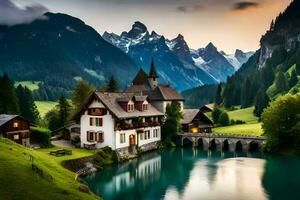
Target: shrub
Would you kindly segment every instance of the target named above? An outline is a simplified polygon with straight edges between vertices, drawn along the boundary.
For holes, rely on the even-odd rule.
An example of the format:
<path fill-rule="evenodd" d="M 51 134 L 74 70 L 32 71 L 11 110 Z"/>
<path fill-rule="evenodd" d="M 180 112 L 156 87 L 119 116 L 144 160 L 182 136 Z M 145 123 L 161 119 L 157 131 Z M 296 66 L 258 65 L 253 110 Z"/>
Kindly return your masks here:
<path fill-rule="evenodd" d="M 264 131 L 266 138 L 266 143 L 265 147 L 267 151 L 281 151 L 287 149 L 298 148 L 300 145 L 300 133 L 299 135 L 300 127 L 300 94 L 293 95 L 290 94 L 280 97 L 275 101 L 271 103 L 269 107 L 265 109 L 262 115 L 262 127 Z"/>
<path fill-rule="evenodd" d="M 230 122 L 228 114 L 226 112 L 222 112 L 219 118 L 218 123 L 223 126 L 228 126 Z"/>
<path fill-rule="evenodd" d="M 216 124 L 219 122 L 220 115 L 222 114 L 222 110 L 218 109 L 220 108 L 215 107 L 213 110 L 212 115 L 213 122 Z"/>
<path fill-rule="evenodd" d="M 51 146 L 50 139 L 50 134 L 51 136 L 50 130 L 44 128 L 40 128 L 34 127 L 35 128 L 31 128 L 30 139 L 32 141 L 37 143 L 41 145 L 42 148 L 50 147 Z"/>

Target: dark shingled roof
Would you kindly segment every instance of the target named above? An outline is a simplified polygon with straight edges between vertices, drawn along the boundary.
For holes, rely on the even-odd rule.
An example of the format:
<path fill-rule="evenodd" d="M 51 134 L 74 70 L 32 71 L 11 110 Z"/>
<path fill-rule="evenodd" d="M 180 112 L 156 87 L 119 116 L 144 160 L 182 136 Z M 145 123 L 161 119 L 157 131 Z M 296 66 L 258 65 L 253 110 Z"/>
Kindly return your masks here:
<path fill-rule="evenodd" d="M 19 116 L 17 115 L 11 115 L 1 114 L 0 117 L 0 126 L 1 126 L 13 119 Z"/>
<path fill-rule="evenodd" d="M 153 93 L 149 94 L 149 96 L 150 100 L 157 101 L 163 100 L 168 101 L 184 101 L 184 97 L 180 94 L 174 89 L 166 85 L 158 85 L 153 91 Z"/>
<path fill-rule="evenodd" d="M 201 121 L 200 125 L 206 125 L 206 126 L 208 125 L 212 127 L 213 126 L 213 122 L 204 114 L 199 110 L 201 109 L 185 109 L 182 111 L 183 115 L 183 119 L 181 120 L 181 124 L 188 124 L 192 123 L 192 122 L 198 114 L 199 116 L 199 117 Z"/>
<path fill-rule="evenodd" d="M 134 84 L 132 85 L 147 85 L 148 83 L 148 77 L 145 71 L 141 68 L 134 79 L 132 83 Z"/>
<path fill-rule="evenodd" d="M 106 106 L 108 110 L 114 114 L 117 118 L 122 119 L 138 117 L 162 116 L 164 114 L 160 112 L 155 108 L 155 107 L 150 104 L 148 105 L 148 109 L 144 111 L 140 111 L 136 109 L 135 110 L 131 112 L 127 112 L 119 105 L 118 100 L 118 99 L 123 98 L 133 99 L 134 95 L 134 93 L 109 93 L 95 92 L 96 95 L 102 103 Z M 135 96 L 135 98 L 140 98 L 138 97 Z M 143 98 L 145 97 L 140 97 Z"/>
<path fill-rule="evenodd" d="M 184 101 L 184 97 L 180 94 L 174 89 L 167 85 L 159 85 L 154 89 L 152 90 L 142 85 L 133 85 L 127 88 L 126 88 L 125 92 L 131 92 L 137 94 L 148 95 L 150 101 Z"/>
<path fill-rule="evenodd" d="M 145 85 L 132 85 L 128 87 L 127 87 L 124 92 L 131 93 L 140 94 L 144 93 L 142 92 L 151 89 Z"/>

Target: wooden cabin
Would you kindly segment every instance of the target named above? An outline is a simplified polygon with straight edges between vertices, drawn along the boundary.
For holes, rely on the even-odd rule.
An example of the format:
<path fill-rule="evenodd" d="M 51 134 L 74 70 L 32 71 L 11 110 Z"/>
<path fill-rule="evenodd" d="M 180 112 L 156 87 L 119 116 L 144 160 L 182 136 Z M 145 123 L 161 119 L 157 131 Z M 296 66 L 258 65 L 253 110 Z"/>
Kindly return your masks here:
<path fill-rule="evenodd" d="M 181 121 L 182 127 L 182 131 L 185 133 L 211 133 L 214 125 L 212 121 L 204 114 L 199 110 L 201 109 L 184 109 L 182 113 L 183 113 L 183 118 Z"/>
<path fill-rule="evenodd" d="M 202 113 L 212 112 L 214 108 L 214 104 L 213 103 L 211 104 L 207 104 L 201 107 L 200 110 Z"/>
<path fill-rule="evenodd" d="M 1 114 L 0 117 L 0 136 L 7 138 L 25 146 L 30 146 L 30 141 L 29 137 L 30 133 L 30 124 L 27 120 L 22 117 L 18 115 L 11 115 Z"/>

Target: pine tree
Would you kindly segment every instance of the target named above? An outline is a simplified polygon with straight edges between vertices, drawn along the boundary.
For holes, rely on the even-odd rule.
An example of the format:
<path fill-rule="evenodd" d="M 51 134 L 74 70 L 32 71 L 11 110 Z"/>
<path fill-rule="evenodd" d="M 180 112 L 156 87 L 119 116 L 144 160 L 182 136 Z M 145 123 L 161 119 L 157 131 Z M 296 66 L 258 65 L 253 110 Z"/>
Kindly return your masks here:
<path fill-rule="evenodd" d="M 278 93 L 285 92 L 288 88 L 288 83 L 285 75 L 280 69 L 277 73 L 275 80 L 275 84 L 277 92 Z"/>
<path fill-rule="evenodd" d="M 111 76 L 108 82 L 107 87 L 107 92 L 118 92 L 119 90 L 119 86 L 118 81 L 113 77 L 115 76 Z"/>
<path fill-rule="evenodd" d="M 82 80 L 80 82 L 79 80 L 75 87 L 74 91 L 72 92 L 71 97 L 72 102 L 75 107 L 75 111 L 76 110 L 80 108 L 81 108 L 87 99 L 92 93 L 95 89 L 95 87 Z"/>
<path fill-rule="evenodd" d="M 296 69 L 292 70 L 290 79 L 289 80 L 289 86 L 291 87 L 295 86 L 298 82 L 298 79 L 296 70 L 294 70 Z"/>
<path fill-rule="evenodd" d="M 20 114 L 26 119 L 32 123 L 37 123 L 39 119 L 39 113 L 36 106 L 34 101 L 32 95 L 31 91 L 26 87 L 25 88 L 20 85 L 19 85 L 16 90 L 17 95 L 19 100 Z"/>
<path fill-rule="evenodd" d="M 10 80 L 7 74 L 5 74 L 1 77 L 0 78 L 0 115 L 1 113 L 6 114 L 19 114 L 20 112 L 19 106 L 18 104 L 18 100 L 14 86 L 14 85 L 13 81 Z"/>
<path fill-rule="evenodd" d="M 255 116 L 259 117 L 260 118 L 262 114 L 264 109 L 269 105 L 270 100 L 268 96 L 264 90 L 265 89 L 260 89 L 257 94 L 255 100 L 255 105 L 254 112 Z"/>
<path fill-rule="evenodd" d="M 251 82 L 249 78 L 247 78 L 244 82 L 242 87 L 241 94 L 241 108 L 245 108 L 251 105 L 252 101 L 252 87 Z"/>
<path fill-rule="evenodd" d="M 220 83 L 217 88 L 217 91 L 215 99 L 215 103 L 218 105 L 222 104 L 222 100 L 223 102 L 222 97 L 222 93 L 221 95 L 222 91 L 222 87 L 221 83 Z"/>
<path fill-rule="evenodd" d="M 71 108 L 70 104 L 68 102 L 63 95 L 59 100 L 58 111 L 58 117 L 60 121 L 59 125 L 62 126 L 66 125 L 68 121 L 69 116 Z"/>

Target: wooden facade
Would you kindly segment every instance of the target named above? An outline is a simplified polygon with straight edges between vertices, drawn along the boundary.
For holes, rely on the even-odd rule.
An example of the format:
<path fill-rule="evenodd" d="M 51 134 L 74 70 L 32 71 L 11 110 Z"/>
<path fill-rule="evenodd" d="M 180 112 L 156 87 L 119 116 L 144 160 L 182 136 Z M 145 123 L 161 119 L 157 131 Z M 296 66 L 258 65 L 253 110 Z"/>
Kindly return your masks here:
<path fill-rule="evenodd" d="M 19 116 L 16 116 L 11 119 L 8 118 L 9 120 L 1 125 L 0 128 L 0 135 L 16 142 L 25 146 L 29 146 L 30 145 L 29 141 L 30 127 L 30 123 L 28 122 L 23 118 Z"/>
<path fill-rule="evenodd" d="M 183 132 L 188 133 L 212 133 L 213 123 L 210 119 L 205 116 L 200 110 L 193 119 L 187 123 L 183 123 L 182 126 L 182 128 Z"/>

